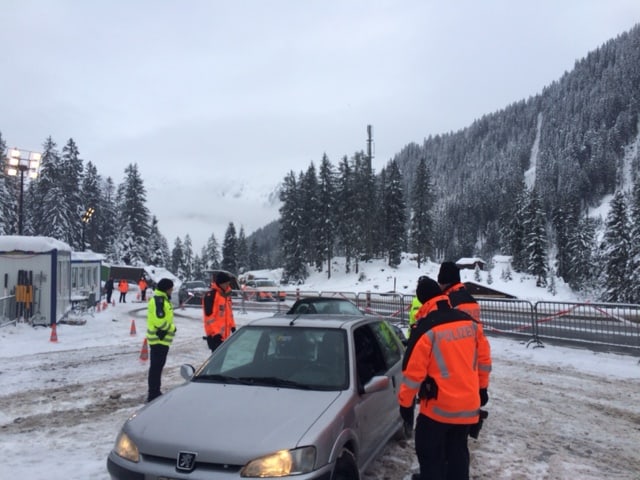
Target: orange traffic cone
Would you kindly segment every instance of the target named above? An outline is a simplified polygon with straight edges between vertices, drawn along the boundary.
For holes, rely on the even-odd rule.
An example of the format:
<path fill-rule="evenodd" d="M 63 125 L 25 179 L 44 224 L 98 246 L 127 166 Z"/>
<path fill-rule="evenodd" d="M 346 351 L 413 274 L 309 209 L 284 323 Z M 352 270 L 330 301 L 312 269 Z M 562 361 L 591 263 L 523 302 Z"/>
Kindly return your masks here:
<path fill-rule="evenodd" d="M 136 330 L 135 321 L 134 319 L 131 320 L 130 335 L 132 335 L 133 336 L 137 334 Z"/>
<path fill-rule="evenodd" d="M 146 337 L 145 336 L 140 354 L 140 360 L 144 361 L 148 360 L 149 353 L 148 349 L 148 345 Z"/>
<path fill-rule="evenodd" d="M 96 311 L 99 312 L 101 311 L 101 304 L 99 301 L 96 305 Z"/>
<path fill-rule="evenodd" d="M 105 310 L 107 307 L 108 303 L 105 301 L 107 300 L 105 300 L 102 305 L 102 309 Z"/>
<path fill-rule="evenodd" d="M 116 303 L 114 299 L 112 301 L 112 306 L 114 306 L 115 308 Z"/>
<path fill-rule="evenodd" d="M 58 341 L 57 334 L 56 325 L 55 323 L 51 325 L 51 329 L 50 342 L 56 342 Z"/>

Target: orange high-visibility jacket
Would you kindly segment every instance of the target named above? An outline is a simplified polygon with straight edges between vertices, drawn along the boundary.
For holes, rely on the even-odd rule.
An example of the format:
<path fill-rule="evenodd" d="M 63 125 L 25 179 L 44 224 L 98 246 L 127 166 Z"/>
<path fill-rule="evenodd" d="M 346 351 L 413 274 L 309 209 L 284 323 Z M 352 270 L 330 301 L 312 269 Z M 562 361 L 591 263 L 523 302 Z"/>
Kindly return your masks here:
<path fill-rule="evenodd" d="M 480 306 L 470 293 L 466 289 L 463 283 L 459 282 L 450 286 L 443 293 L 447 295 L 453 308 L 456 308 L 465 312 L 472 316 L 476 321 L 480 322 Z"/>
<path fill-rule="evenodd" d="M 121 293 L 125 293 L 128 292 L 128 282 L 125 280 L 120 280 L 118 286 L 118 288 Z"/>
<path fill-rule="evenodd" d="M 211 314 L 207 315 L 204 309 L 204 297 L 203 300 L 203 317 L 205 333 L 208 336 L 214 336 L 220 334 L 223 341 L 232 333 L 231 329 L 236 327 L 232 309 L 231 291 L 230 287 L 224 292 L 215 282 L 210 286 L 215 292 L 215 296 L 213 304 L 213 308 Z"/>
<path fill-rule="evenodd" d="M 138 285 L 141 292 L 146 290 L 148 286 L 147 282 L 143 278 L 139 280 Z"/>
<path fill-rule="evenodd" d="M 480 404 L 479 389 L 488 387 L 491 362 L 488 342 L 483 342 L 482 325 L 465 313 L 451 307 L 448 297 L 443 294 L 428 300 L 418 312 L 418 322 L 416 327 L 411 333 L 403 364 L 403 377 L 398 396 L 400 405 L 410 408 L 422 383 L 429 377 L 437 384 L 437 396 L 433 398 L 420 398 L 420 413 L 438 422 L 454 424 L 474 424 L 478 422 Z"/>

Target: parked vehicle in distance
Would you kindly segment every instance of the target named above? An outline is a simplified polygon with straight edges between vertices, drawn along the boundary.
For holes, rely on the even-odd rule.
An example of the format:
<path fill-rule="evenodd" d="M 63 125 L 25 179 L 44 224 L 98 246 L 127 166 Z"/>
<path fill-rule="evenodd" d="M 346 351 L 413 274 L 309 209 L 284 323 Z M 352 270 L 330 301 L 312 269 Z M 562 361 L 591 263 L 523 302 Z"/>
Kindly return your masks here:
<path fill-rule="evenodd" d="M 245 282 L 242 288 L 244 300 L 267 301 L 272 301 L 277 300 L 282 301 L 286 300 L 287 295 L 285 291 L 282 291 L 275 281 L 264 278 L 254 278 Z"/>
<path fill-rule="evenodd" d="M 284 315 L 307 315 L 324 314 L 357 315 L 365 315 L 365 312 L 361 311 L 356 304 L 345 298 L 331 297 L 314 296 L 298 299 Z M 408 340 L 403 330 L 397 323 L 389 322 L 389 324 L 403 344 L 406 346 Z"/>
<path fill-rule="evenodd" d="M 178 299 L 180 304 L 201 304 L 202 298 L 209 289 L 210 287 L 203 281 L 196 280 L 198 281 L 187 281 L 182 283 L 178 292 Z"/>
<path fill-rule="evenodd" d="M 358 480 L 392 437 L 409 438 L 397 408 L 397 395 L 402 375 L 401 368 L 404 347 L 384 318 L 361 315 L 341 315 L 280 315 L 250 321 L 231 336 L 197 369 L 189 365 L 182 365 L 181 373 L 187 382 L 165 393 L 130 417 L 124 424 L 108 457 L 107 467 L 112 480 L 183 478 L 214 479 L 269 478 Z"/>

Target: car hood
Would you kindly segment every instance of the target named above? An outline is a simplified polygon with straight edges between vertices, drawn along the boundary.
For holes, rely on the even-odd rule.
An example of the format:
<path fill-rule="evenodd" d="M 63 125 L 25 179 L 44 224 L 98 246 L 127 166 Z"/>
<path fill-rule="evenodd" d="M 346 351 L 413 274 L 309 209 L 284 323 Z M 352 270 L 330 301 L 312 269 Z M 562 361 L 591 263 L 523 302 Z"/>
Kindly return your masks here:
<path fill-rule="evenodd" d="M 342 393 L 266 387 L 189 382 L 163 395 L 134 415 L 125 425 L 125 430 L 137 445 L 141 453 L 175 459 L 180 451 L 196 452 L 199 462 L 243 465 L 249 460 L 277 450 L 295 448 L 305 433 Z"/>

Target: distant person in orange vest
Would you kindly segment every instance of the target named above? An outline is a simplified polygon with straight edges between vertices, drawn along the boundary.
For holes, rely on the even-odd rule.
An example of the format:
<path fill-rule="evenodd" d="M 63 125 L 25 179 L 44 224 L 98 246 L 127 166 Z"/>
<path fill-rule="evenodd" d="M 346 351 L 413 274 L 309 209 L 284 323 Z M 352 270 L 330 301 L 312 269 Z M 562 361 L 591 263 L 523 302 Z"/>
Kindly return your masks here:
<path fill-rule="evenodd" d="M 125 279 L 121 279 L 118 284 L 118 288 L 120 292 L 119 303 L 126 303 L 126 295 L 128 291 L 128 283 Z"/>
<path fill-rule="evenodd" d="M 140 298 L 142 302 L 146 302 L 146 292 L 148 285 L 144 275 L 143 275 L 138 282 L 138 284 L 140 292 Z"/>
<path fill-rule="evenodd" d="M 236 326 L 233 314 L 231 297 L 232 293 L 231 282 L 232 278 L 226 272 L 219 272 L 216 276 L 210 290 L 205 294 L 202 301 L 204 326 L 207 343 L 212 353 L 236 330 Z"/>

